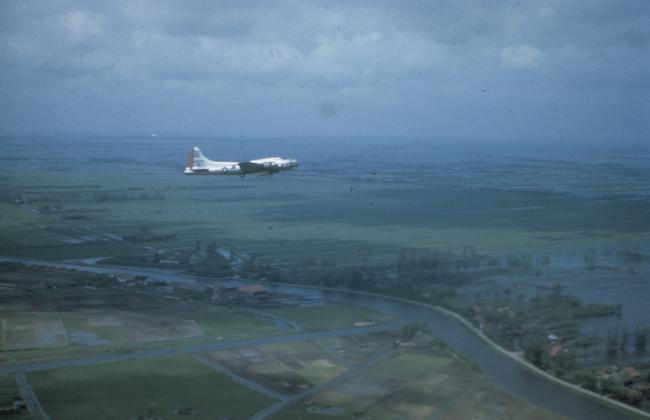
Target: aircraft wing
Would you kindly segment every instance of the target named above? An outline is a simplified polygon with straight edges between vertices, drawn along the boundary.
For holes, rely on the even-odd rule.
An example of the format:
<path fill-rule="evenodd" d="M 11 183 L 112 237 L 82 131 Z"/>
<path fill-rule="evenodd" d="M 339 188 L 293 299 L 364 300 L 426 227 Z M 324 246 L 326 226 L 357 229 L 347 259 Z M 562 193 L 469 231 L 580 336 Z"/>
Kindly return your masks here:
<path fill-rule="evenodd" d="M 253 173 L 256 172 L 264 172 L 268 170 L 268 168 L 261 164 L 255 163 L 248 161 L 244 162 L 240 162 L 239 165 L 243 172 Z"/>

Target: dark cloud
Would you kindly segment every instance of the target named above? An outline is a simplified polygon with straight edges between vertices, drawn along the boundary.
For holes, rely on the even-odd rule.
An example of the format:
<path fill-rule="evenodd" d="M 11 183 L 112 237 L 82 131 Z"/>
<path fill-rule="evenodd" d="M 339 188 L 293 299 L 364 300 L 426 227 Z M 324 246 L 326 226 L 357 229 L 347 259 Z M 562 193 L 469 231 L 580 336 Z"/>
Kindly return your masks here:
<path fill-rule="evenodd" d="M 305 135 L 466 137 L 555 138 L 561 126 L 563 135 L 580 140 L 599 139 L 642 138 L 649 133 L 650 39 L 650 2 L 643 0 L 617 1 L 581 1 L 575 0 L 488 2 L 476 0 L 440 0 L 428 2 L 358 1 L 219 1 L 9 1 L 0 2 L 0 89 L 5 99 L 0 105 L 0 134 L 91 133 L 123 134 L 145 132 L 215 135 Z M 605 133 L 588 122 L 600 121 L 609 128 Z M 321 117 L 337 115 L 336 126 Z M 114 118 L 118 111 L 130 118 Z"/>

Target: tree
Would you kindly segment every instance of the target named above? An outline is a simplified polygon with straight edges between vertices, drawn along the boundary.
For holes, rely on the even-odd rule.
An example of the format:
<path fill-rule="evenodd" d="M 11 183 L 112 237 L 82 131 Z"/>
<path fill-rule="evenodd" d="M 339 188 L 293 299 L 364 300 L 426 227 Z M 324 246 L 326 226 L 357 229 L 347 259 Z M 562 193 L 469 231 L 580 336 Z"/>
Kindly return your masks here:
<path fill-rule="evenodd" d="M 527 340 L 523 345 L 524 353 L 524 357 L 536 366 L 546 370 L 549 364 L 548 360 L 549 358 L 546 347 L 545 342 L 541 339 L 537 338 Z"/>
<path fill-rule="evenodd" d="M 551 298 L 554 300 L 558 300 L 560 297 L 562 293 L 562 287 L 558 282 L 551 287 Z"/>
<path fill-rule="evenodd" d="M 582 370 L 584 371 L 578 371 L 570 374 L 568 378 L 571 382 L 575 383 L 588 390 L 597 391 L 598 382 L 596 374 L 590 371 Z"/>
<path fill-rule="evenodd" d="M 214 241 L 210 241 L 206 246 L 205 251 L 206 249 L 206 254 L 209 256 L 215 254 L 216 251 L 218 247 L 217 243 Z"/>
<path fill-rule="evenodd" d="M 610 355 L 615 355 L 617 352 L 619 338 L 617 332 L 612 332 L 607 335 L 606 342 L 607 353 Z"/>
<path fill-rule="evenodd" d="M 647 342 L 647 329 L 643 327 L 639 326 L 637 326 L 635 330 L 635 347 L 637 351 L 641 352 L 645 351 Z"/>
<path fill-rule="evenodd" d="M 626 352 L 629 336 L 629 335 L 626 329 L 624 328 L 621 333 L 619 348 L 622 352 Z"/>

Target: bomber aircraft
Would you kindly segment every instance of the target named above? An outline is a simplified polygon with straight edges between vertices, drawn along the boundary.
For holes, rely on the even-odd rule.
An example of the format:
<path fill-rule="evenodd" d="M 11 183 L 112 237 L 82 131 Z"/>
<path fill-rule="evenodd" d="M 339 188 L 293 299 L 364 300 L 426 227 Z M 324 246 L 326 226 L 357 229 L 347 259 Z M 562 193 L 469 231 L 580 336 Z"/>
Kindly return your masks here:
<path fill-rule="evenodd" d="M 198 147 L 193 147 L 190 151 L 186 167 L 184 173 L 187 175 L 237 175 L 244 176 L 248 174 L 269 175 L 283 171 L 288 171 L 296 169 L 299 165 L 298 161 L 294 159 L 286 159 L 278 157 L 271 157 L 247 161 L 237 162 L 233 162 L 213 161 L 206 158 L 202 153 Z"/>

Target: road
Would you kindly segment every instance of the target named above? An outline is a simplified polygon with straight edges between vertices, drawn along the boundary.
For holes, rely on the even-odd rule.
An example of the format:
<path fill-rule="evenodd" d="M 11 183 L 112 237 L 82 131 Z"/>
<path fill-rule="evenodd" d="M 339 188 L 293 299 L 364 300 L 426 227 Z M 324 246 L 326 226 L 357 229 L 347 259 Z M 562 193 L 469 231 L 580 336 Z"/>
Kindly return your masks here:
<path fill-rule="evenodd" d="M 14 375 L 19 392 L 20 395 L 27 407 L 29 414 L 33 416 L 38 416 L 46 420 L 51 420 L 43 408 L 28 382 L 24 372 L 19 372 Z"/>
<path fill-rule="evenodd" d="M 242 340 L 224 341 L 188 345 L 172 349 L 165 348 L 126 352 L 119 352 L 86 357 L 44 361 L 40 362 L 20 363 L 10 365 L 0 366 L 0 374 L 14 374 L 20 372 L 26 373 L 47 370 L 64 367 L 83 366 L 153 357 L 172 356 L 182 354 L 194 354 L 218 350 L 262 346 L 270 344 L 276 344 L 301 341 L 308 341 L 336 337 L 392 331 L 400 329 L 403 323 L 392 323 L 390 324 L 359 328 L 350 328 L 293 334 L 262 337 Z"/>
<path fill-rule="evenodd" d="M 328 382 L 315 386 L 301 393 L 282 399 L 277 402 L 253 415 L 250 420 L 261 420 L 269 417 L 281 409 L 288 405 L 303 399 L 309 396 L 314 395 L 326 389 L 334 387 L 343 383 L 362 373 L 372 367 L 390 353 L 392 346 L 387 346 L 379 352 L 374 354 L 369 360 L 361 364 L 357 364 L 348 369 L 347 371 Z"/>
<path fill-rule="evenodd" d="M 263 419 L 269 417 L 287 405 L 328 388 L 333 387 L 363 372 L 385 357 L 390 352 L 392 345 L 384 348 L 365 363 L 350 365 L 344 373 L 329 381 L 294 395 L 285 395 L 249 380 L 210 360 L 201 354 L 208 351 L 224 349 L 242 348 L 297 341 L 308 341 L 327 338 L 383 332 L 399 330 L 404 324 L 398 322 L 385 325 L 349 328 L 304 333 L 302 327 L 296 322 L 261 311 L 251 309 L 252 312 L 262 316 L 271 316 L 275 319 L 289 325 L 295 334 L 274 336 L 232 341 L 222 341 L 196 345 L 190 345 L 174 349 L 159 349 L 131 352 L 121 352 L 88 357 L 64 359 L 40 362 L 16 364 L 0 367 L 0 374 L 14 374 L 22 397 L 26 403 L 30 414 L 50 420 L 27 381 L 25 373 L 48 370 L 62 367 L 83 366 L 153 357 L 170 356 L 180 354 L 192 354 L 195 359 L 213 369 L 228 376 L 236 382 L 252 390 L 269 396 L 277 400 L 277 402 L 255 414 L 252 419 Z M 67 264 L 53 264 L 31 261 L 21 261 L 33 264 L 59 268 L 81 268 Z M 152 293 L 144 291 L 135 291 L 143 293 Z"/>

